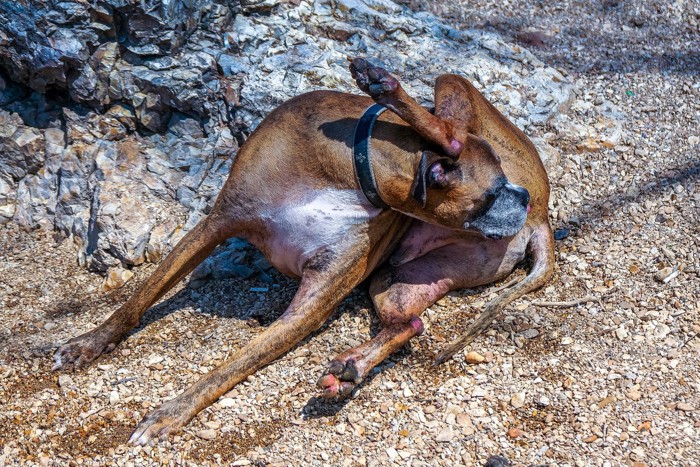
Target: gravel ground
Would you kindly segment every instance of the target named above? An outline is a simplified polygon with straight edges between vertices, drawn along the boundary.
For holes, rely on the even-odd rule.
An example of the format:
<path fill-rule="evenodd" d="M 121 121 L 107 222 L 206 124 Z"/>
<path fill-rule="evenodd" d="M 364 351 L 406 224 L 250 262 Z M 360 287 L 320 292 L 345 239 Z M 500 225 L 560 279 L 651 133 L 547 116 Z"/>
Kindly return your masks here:
<path fill-rule="evenodd" d="M 531 136 L 542 137 L 561 153 L 560 168 L 549 175 L 553 183 L 552 222 L 564 238 L 557 243 L 557 274 L 545 288 L 513 304 L 504 319 L 470 346 L 486 358 L 482 364 L 468 364 L 463 354 L 435 369 L 431 357 L 457 334 L 492 293 L 493 287 L 453 293 L 425 312 L 426 333 L 382 364 L 352 400 L 334 404 L 316 399 L 315 381 L 332 356 L 367 339 L 378 327 L 365 289 L 357 289 L 341 306 L 324 328 L 196 417 L 179 436 L 153 446 L 133 448 L 123 444 L 139 419 L 166 399 L 170 399 L 223 360 L 278 315 L 294 293 L 296 283 L 273 273 L 273 284 L 256 280 L 211 280 L 196 290 L 181 285 L 147 315 L 147 322 L 114 351 L 85 370 L 57 374 L 49 371 L 52 346 L 97 324 L 126 297 L 154 266 L 141 267 L 127 287 L 111 293 L 101 291 L 102 278 L 76 267 L 74 247 L 41 232 L 23 233 L 8 225 L 0 233 L 0 464 L 78 465 L 175 463 L 245 465 L 482 465 L 490 455 L 502 454 L 515 465 L 688 466 L 700 465 L 700 335 L 700 226 L 699 140 L 700 116 L 700 4 L 691 1 L 513 2 L 502 1 L 432 2 L 405 1 L 414 8 L 428 7 L 457 26 L 493 29 L 531 49 L 541 60 L 564 71 L 579 89 L 568 111 Z M 599 299 L 570 308 L 535 306 L 532 302 L 573 300 L 589 295 Z"/>

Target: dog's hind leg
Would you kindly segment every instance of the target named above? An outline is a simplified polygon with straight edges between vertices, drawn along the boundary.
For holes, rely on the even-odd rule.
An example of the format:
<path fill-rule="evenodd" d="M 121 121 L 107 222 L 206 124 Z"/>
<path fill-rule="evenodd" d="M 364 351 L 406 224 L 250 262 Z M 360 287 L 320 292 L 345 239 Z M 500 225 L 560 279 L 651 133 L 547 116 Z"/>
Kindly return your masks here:
<path fill-rule="evenodd" d="M 401 348 L 412 338 L 423 333 L 423 323 L 419 317 L 422 312 L 450 291 L 473 283 L 492 279 L 479 277 L 485 273 L 473 266 L 482 259 L 476 256 L 473 261 L 469 260 L 470 251 L 462 245 L 452 244 L 441 247 L 413 260 L 398 266 L 387 266 L 375 274 L 372 280 L 370 291 L 377 313 L 382 323 L 382 329 L 369 341 L 346 351 L 334 358 L 325 372 L 318 381 L 318 385 L 324 397 L 347 397 L 367 374 L 387 357 Z"/>
<path fill-rule="evenodd" d="M 234 234 L 230 220 L 215 208 L 210 215 L 201 221 L 189 232 L 182 239 L 145 282 L 140 285 L 135 294 L 103 323 L 94 329 L 70 340 L 59 348 L 54 355 L 54 370 L 65 368 L 71 365 L 75 367 L 83 366 L 95 359 L 102 353 L 111 351 L 139 322 L 145 311 L 191 271 L 212 252 L 215 247 Z"/>
<path fill-rule="evenodd" d="M 309 261 L 303 270 L 301 283 L 291 303 L 281 317 L 219 367 L 207 374 L 179 396 L 165 403 L 145 417 L 131 437 L 130 443 L 144 445 L 152 439 L 177 431 L 199 412 L 211 404 L 245 378 L 282 355 L 323 324 L 338 304 L 364 277 L 364 269 L 357 266 L 367 259 L 357 255 L 336 255 L 332 258 L 321 253 Z"/>

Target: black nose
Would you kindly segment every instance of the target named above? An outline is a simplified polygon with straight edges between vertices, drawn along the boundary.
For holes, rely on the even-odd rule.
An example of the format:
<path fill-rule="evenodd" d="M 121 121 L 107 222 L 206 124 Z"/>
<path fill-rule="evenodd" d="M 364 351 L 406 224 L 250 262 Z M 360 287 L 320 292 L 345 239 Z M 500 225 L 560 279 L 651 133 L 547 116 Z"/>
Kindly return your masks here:
<path fill-rule="evenodd" d="M 504 187 L 513 193 L 518 200 L 522 203 L 522 206 L 527 206 L 530 200 L 530 196 L 528 190 L 520 186 L 509 183 Z"/>

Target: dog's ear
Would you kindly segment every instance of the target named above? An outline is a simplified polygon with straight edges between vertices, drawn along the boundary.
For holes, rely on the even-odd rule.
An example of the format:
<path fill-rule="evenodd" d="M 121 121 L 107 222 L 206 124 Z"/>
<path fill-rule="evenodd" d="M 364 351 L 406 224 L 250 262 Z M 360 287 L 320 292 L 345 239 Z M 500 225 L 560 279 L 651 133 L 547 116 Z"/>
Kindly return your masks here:
<path fill-rule="evenodd" d="M 425 207 L 427 198 L 426 188 L 427 154 L 425 150 L 422 154 L 416 173 L 411 191 L 411 195 L 420 203 L 422 207 Z"/>
<path fill-rule="evenodd" d="M 427 188 L 446 188 L 453 184 L 461 175 L 460 169 L 449 159 L 428 151 L 424 151 L 421 157 L 411 190 L 412 197 L 418 201 L 422 207 L 426 207 L 427 197 Z"/>
<path fill-rule="evenodd" d="M 480 126 L 475 114 L 474 104 L 471 98 L 476 91 L 468 81 L 460 76 L 447 74 L 438 77 L 435 86 L 435 115 L 450 124 L 455 138 L 462 143 L 466 141 L 468 132 L 479 136 L 481 132 Z"/>

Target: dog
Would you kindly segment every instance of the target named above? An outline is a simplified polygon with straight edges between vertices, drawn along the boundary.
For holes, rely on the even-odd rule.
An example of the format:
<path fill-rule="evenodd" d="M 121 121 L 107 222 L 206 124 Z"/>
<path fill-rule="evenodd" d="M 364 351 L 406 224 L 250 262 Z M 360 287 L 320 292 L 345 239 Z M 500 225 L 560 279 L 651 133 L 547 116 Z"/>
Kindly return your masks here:
<path fill-rule="evenodd" d="M 529 275 L 488 304 L 463 337 L 438 355 L 438 363 L 447 359 L 487 327 L 507 303 L 542 285 L 551 276 L 554 261 L 552 232 L 548 220 L 549 183 L 535 146 L 464 78 L 453 74 L 437 77 L 433 112 L 419 105 L 387 71 L 359 58 L 350 62 L 351 73 L 365 96 L 329 91 L 314 91 L 291 99 L 272 112 L 244 143 L 210 214 L 185 236 L 130 298 L 101 325 L 57 348 L 53 370 L 86 365 L 104 352 L 109 352 L 138 324 L 144 312 L 207 257 L 215 247 L 231 236 L 244 237 L 257 247 L 281 273 L 301 279 L 298 290 L 282 316 L 225 362 L 177 397 L 163 404 L 140 421 L 129 442 L 140 445 L 175 432 L 249 375 L 284 354 L 321 325 L 353 288 L 371 275 L 370 293 L 383 327 L 371 340 L 334 358 L 317 383 L 325 397 L 348 396 L 372 368 L 424 330 L 419 314 L 453 289 L 478 287 L 505 278 L 529 253 L 534 257 Z"/>

